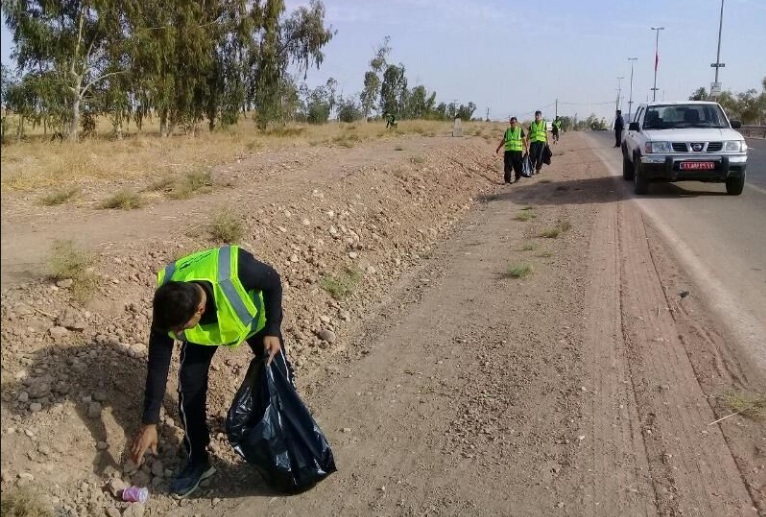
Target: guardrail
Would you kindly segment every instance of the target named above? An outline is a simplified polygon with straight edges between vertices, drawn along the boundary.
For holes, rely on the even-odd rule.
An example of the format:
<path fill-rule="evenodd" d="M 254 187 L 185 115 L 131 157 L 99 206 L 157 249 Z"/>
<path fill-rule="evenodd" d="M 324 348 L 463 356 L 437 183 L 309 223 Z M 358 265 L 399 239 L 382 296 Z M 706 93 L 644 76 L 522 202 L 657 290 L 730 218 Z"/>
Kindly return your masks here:
<path fill-rule="evenodd" d="M 744 136 L 749 137 L 766 138 L 766 126 L 747 125 L 743 125 L 739 130 Z"/>

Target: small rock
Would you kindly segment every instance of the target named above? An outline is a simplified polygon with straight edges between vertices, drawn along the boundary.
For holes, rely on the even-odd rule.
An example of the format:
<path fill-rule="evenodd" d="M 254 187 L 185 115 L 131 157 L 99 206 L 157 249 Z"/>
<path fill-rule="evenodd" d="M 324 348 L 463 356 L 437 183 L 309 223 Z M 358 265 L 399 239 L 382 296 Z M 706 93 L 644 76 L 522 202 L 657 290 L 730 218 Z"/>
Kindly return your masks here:
<path fill-rule="evenodd" d="M 56 341 L 60 340 L 67 336 L 69 333 L 68 329 L 62 326 L 56 326 L 49 329 L 49 333 L 51 337 Z"/>
<path fill-rule="evenodd" d="M 156 476 L 157 477 L 163 477 L 164 473 L 164 466 L 161 460 L 155 460 L 152 465 L 151 470 L 152 475 Z"/>
<path fill-rule="evenodd" d="M 67 308 L 56 318 L 56 324 L 69 330 L 80 331 L 84 330 L 86 326 L 84 319 L 79 312 L 71 308 Z"/>
<path fill-rule="evenodd" d="M 105 401 L 107 397 L 105 392 L 103 391 L 97 391 L 97 392 L 93 394 L 92 399 L 99 402 L 103 402 Z"/>
<path fill-rule="evenodd" d="M 32 413 L 36 413 L 41 411 L 42 409 L 42 404 L 38 402 L 34 402 L 30 404 L 29 409 Z"/>
<path fill-rule="evenodd" d="M 331 318 L 330 317 L 326 315 L 322 315 L 321 317 L 320 315 L 320 321 L 322 321 L 324 323 L 329 323 L 331 322 Z"/>
<path fill-rule="evenodd" d="M 109 448 L 109 444 L 107 442 L 103 441 L 99 441 L 96 445 L 97 450 L 102 451 L 106 450 Z"/>
<path fill-rule="evenodd" d="M 127 460 L 124 465 L 123 468 L 123 473 L 127 475 L 131 475 L 138 470 L 138 466 L 131 460 Z"/>
<path fill-rule="evenodd" d="M 332 343 L 336 341 L 336 334 L 332 331 L 327 329 L 323 329 L 319 331 L 318 336 L 321 340 L 328 343 Z"/>
<path fill-rule="evenodd" d="M 280 226 L 277 228 L 280 232 L 285 233 L 287 232 L 287 228 Z"/>
<path fill-rule="evenodd" d="M 219 504 L 221 501 L 221 499 L 219 498 L 214 498 L 212 501 L 212 503 L 214 506 Z"/>
<path fill-rule="evenodd" d="M 107 517 L 120 517 L 121 515 L 120 511 L 117 508 L 113 507 L 108 507 L 105 509 L 105 513 Z"/>
<path fill-rule="evenodd" d="M 351 428 L 346 427 L 341 429 L 341 431 L 344 433 L 349 433 L 351 432 Z"/>
<path fill-rule="evenodd" d="M 349 258 L 353 259 L 357 259 L 359 256 L 358 252 L 352 251 L 348 253 Z"/>
<path fill-rule="evenodd" d="M 20 402 L 26 403 L 29 399 L 29 393 L 27 392 L 22 392 L 18 394 L 17 400 Z"/>
<path fill-rule="evenodd" d="M 295 254 L 292 254 L 289 259 L 291 263 L 296 263 L 299 261 L 299 257 Z"/>
<path fill-rule="evenodd" d="M 558 502 L 556 506 L 558 507 L 556 508 L 563 508 L 564 506 L 564 502 Z"/>
<path fill-rule="evenodd" d="M 579 437 L 578 435 L 578 440 L 581 441 L 582 441 L 586 438 L 585 435 L 580 435 Z"/>
<path fill-rule="evenodd" d="M 51 385 L 44 381 L 40 381 L 33 384 L 29 387 L 29 397 L 36 399 L 43 398 L 49 396 L 51 392 Z"/>
<path fill-rule="evenodd" d="M 90 418 L 97 418 L 101 416 L 102 407 L 99 402 L 93 402 L 88 405 L 87 416 Z"/>
<path fill-rule="evenodd" d="M 376 273 L 376 271 L 375 267 L 371 266 L 368 266 L 366 269 L 367 274 L 372 275 Z"/>
<path fill-rule="evenodd" d="M 351 316 L 349 312 L 344 310 L 342 311 L 340 311 L 339 316 L 340 319 L 344 321 L 349 321 L 351 318 Z"/>
<path fill-rule="evenodd" d="M 133 485 L 140 487 L 144 487 L 148 486 L 151 480 L 149 474 L 141 470 L 140 470 L 131 476 L 131 481 Z"/>
<path fill-rule="evenodd" d="M 683 291 L 679 293 L 681 298 L 684 298 L 690 295 L 689 291 Z"/>
<path fill-rule="evenodd" d="M 118 477 L 112 477 L 108 482 L 106 487 L 109 493 L 116 498 L 120 498 L 122 492 L 127 486 L 123 480 Z"/>
<path fill-rule="evenodd" d="M 312 223 L 311 222 L 308 218 L 304 218 L 303 220 L 302 218 L 302 223 L 304 226 L 308 226 Z"/>
<path fill-rule="evenodd" d="M 132 357 L 137 358 L 144 357 L 147 352 L 147 347 L 142 344 L 135 344 L 130 347 L 129 355 Z"/>
<path fill-rule="evenodd" d="M 30 438 L 34 438 L 35 437 L 35 433 L 31 430 L 29 429 L 24 430 L 24 432 L 25 435 Z"/>
<path fill-rule="evenodd" d="M 18 474 L 18 479 L 29 481 L 33 481 L 35 479 L 34 478 L 33 474 L 25 472 L 23 472 Z"/>
<path fill-rule="evenodd" d="M 122 517 L 143 517 L 145 509 L 144 504 L 140 503 L 131 503 L 123 512 Z"/>
<path fill-rule="evenodd" d="M 66 278 L 68 279 L 62 279 L 56 282 L 56 286 L 60 288 L 65 289 L 70 288 L 73 284 L 73 279 L 72 279 Z"/>

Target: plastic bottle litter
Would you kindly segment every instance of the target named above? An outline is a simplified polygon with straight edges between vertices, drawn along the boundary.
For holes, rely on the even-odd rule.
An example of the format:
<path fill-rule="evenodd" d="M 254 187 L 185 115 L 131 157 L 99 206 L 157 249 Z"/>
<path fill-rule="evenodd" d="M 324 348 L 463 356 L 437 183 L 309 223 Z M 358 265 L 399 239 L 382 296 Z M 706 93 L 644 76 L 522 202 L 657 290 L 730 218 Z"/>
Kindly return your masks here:
<path fill-rule="evenodd" d="M 149 492 L 147 488 L 144 488 L 133 486 L 123 489 L 122 496 L 123 501 L 130 502 L 138 502 L 143 503 L 147 501 L 149 497 Z"/>

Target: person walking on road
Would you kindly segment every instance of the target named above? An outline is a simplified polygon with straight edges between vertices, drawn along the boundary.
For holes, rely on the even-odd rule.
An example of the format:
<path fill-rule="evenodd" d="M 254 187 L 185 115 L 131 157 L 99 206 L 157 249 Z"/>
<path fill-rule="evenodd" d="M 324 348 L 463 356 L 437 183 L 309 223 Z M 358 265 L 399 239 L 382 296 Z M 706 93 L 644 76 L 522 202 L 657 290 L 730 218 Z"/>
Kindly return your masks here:
<path fill-rule="evenodd" d="M 547 123 L 542 117 L 542 111 L 535 111 L 535 119 L 530 125 L 527 137 L 527 142 L 529 150 L 529 156 L 536 173 L 540 173 L 543 165 L 543 155 L 545 148 L 548 144 Z"/>
<path fill-rule="evenodd" d="M 562 124 L 561 118 L 557 115 L 552 124 L 552 135 L 553 143 L 556 144 L 558 143 L 560 136 L 560 132 Z"/>
<path fill-rule="evenodd" d="M 499 153 L 501 148 L 505 147 L 504 158 L 504 181 L 509 184 L 512 183 L 512 172 L 515 171 L 515 181 L 519 182 L 522 172 L 522 166 L 523 152 L 525 148 L 524 137 L 524 133 L 522 129 L 519 125 L 516 117 L 511 117 L 509 121 L 509 126 L 506 130 L 496 150 L 496 154 Z"/>
<path fill-rule="evenodd" d="M 220 346 L 234 348 L 246 341 L 256 356 L 272 362 L 293 383 L 292 368 L 287 359 L 280 328 L 282 320 L 282 288 L 279 274 L 270 266 L 255 259 L 252 254 L 235 246 L 225 246 L 195 253 L 171 263 L 159 272 L 153 303 L 153 318 L 148 350 L 148 369 L 141 427 L 135 437 L 131 449 L 131 458 L 138 466 L 147 450 L 156 453 L 158 442 L 158 427 L 175 340 L 181 341 L 179 380 L 179 410 L 185 434 L 184 443 L 187 454 L 187 464 L 170 484 L 170 493 L 179 498 L 186 497 L 196 490 L 201 482 L 215 473 L 207 451 L 210 440 L 206 411 L 209 369 L 214 355 Z"/>
<path fill-rule="evenodd" d="M 621 110 L 616 110 L 616 116 L 614 124 L 615 140 L 615 148 L 621 147 L 622 137 L 622 133 L 624 129 L 624 120 L 621 114 Z"/>

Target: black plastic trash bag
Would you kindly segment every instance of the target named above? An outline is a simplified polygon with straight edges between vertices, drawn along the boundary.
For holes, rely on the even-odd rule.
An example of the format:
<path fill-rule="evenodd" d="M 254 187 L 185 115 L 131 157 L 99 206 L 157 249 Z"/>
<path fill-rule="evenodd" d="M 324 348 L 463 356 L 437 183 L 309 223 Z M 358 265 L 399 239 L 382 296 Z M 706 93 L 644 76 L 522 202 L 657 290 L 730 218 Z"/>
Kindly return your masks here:
<path fill-rule="evenodd" d="M 552 152 L 548 144 L 546 144 L 543 150 L 543 163 L 547 165 L 551 165 L 552 153 Z"/>
<path fill-rule="evenodd" d="M 259 471 L 270 486 L 283 492 L 298 492 L 310 488 L 336 470 L 333 455 L 327 440 L 283 372 L 273 363 L 267 367 L 265 360 L 256 358 L 252 361 L 242 384 L 238 390 L 228 414 L 226 427 L 229 440 L 236 452 Z"/>

